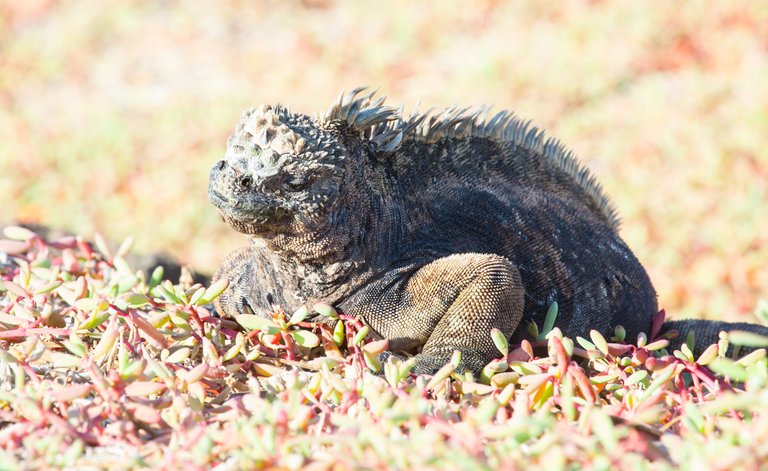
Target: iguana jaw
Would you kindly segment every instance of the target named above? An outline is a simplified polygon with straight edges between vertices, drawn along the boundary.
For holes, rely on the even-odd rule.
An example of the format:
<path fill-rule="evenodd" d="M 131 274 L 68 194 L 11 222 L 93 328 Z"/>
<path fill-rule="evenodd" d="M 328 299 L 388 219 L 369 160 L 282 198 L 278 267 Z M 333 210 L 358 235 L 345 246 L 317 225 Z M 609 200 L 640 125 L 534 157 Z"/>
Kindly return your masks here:
<path fill-rule="evenodd" d="M 251 188 L 238 188 L 244 184 L 233 179 L 225 173 L 226 164 L 218 164 L 213 167 L 210 175 L 208 191 L 209 201 L 216 207 L 217 211 L 222 219 L 240 232 L 251 235 L 259 235 L 279 231 L 280 226 L 287 226 L 291 219 L 288 212 L 277 199 L 256 191 Z"/>
<path fill-rule="evenodd" d="M 250 228 L 248 231 L 240 231 L 249 234 L 256 234 L 262 232 L 259 228 L 263 226 L 265 229 L 286 218 L 281 217 L 284 213 L 279 208 L 271 206 L 267 203 L 263 204 L 254 204 L 250 202 L 243 202 L 239 200 L 232 201 L 228 200 L 222 195 L 214 190 L 209 190 L 209 199 L 216 208 L 219 214 L 227 223 L 231 224 L 235 221 Z"/>

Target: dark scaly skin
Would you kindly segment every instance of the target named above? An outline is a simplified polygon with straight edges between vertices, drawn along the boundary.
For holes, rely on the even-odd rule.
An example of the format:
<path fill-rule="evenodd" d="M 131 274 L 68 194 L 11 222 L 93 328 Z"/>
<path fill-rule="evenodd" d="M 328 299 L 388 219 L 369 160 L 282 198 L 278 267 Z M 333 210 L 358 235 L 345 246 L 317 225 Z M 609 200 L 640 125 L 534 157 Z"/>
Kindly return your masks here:
<path fill-rule="evenodd" d="M 675 335 L 671 342 L 671 348 L 677 349 L 685 342 L 689 334 L 694 334 L 694 347 L 692 351 L 695 357 L 699 355 L 708 347 L 718 342 L 721 331 L 745 331 L 759 334 L 768 338 L 768 327 L 744 322 L 730 322 L 696 319 L 683 319 L 685 320 L 668 321 L 663 324 L 659 336 L 666 337 L 671 331 L 675 331 Z M 754 347 L 739 347 L 739 356 L 749 353 L 757 349 Z M 734 351 L 734 346 L 729 346 L 728 355 Z"/>
<path fill-rule="evenodd" d="M 418 120 L 393 122 L 394 111 L 354 92 L 322 119 L 312 119 L 279 106 L 245 113 L 229 143 L 226 156 L 210 172 L 209 197 L 223 219 L 250 239 L 250 246 L 229 256 L 213 278 L 229 278 L 231 287 L 217 300 L 216 309 L 224 315 L 267 312 L 275 303 L 289 311 L 319 300 L 332 303 L 346 313 L 361 318 L 377 335 L 389 339 L 393 350 L 419 349 L 416 371 L 430 373 L 449 361 L 454 350 L 461 350 L 463 367 L 477 372 L 498 354 L 488 333 L 494 326 L 515 340 L 524 337 L 526 319 L 541 323 L 549 305 L 556 300 L 560 306 L 556 324 L 566 336 L 586 336 L 592 328 L 608 336 L 616 325 L 624 325 L 629 340 L 650 328 L 651 319 L 657 312 L 656 295 L 645 270 L 618 235 L 616 217 L 595 181 L 558 145 L 543 142 L 540 135 L 519 122 L 484 124 L 474 117 L 446 115 L 428 125 L 426 130 L 414 131 Z M 709 328 L 702 328 L 697 346 L 715 341 Z M 768 333 L 764 327 L 740 324 L 737 328 Z M 674 326 L 686 331 L 685 321 Z"/>

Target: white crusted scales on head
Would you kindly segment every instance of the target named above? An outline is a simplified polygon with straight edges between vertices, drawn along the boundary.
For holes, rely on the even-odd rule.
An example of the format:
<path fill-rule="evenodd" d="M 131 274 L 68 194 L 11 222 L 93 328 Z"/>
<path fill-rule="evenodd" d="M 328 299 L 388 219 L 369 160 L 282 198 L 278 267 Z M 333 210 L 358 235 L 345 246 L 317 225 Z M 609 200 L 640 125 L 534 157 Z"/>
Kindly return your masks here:
<path fill-rule="evenodd" d="M 372 99 L 377 90 L 367 92 L 368 87 L 358 87 L 347 93 L 342 92 L 336 102 L 320 116 L 319 121 L 323 123 L 341 121 L 360 133 L 361 137 L 375 144 L 378 152 L 385 153 L 395 152 L 403 141 L 411 139 L 432 143 L 447 138 L 484 138 L 496 141 L 513 143 L 547 159 L 555 166 L 571 177 L 598 206 L 612 227 L 617 230 L 619 223 L 617 212 L 603 192 L 601 187 L 589 170 L 581 165 L 575 153 L 565 147 L 555 138 L 547 138 L 545 131 L 533 125 L 530 120 L 523 120 L 510 111 L 505 110 L 498 112 L 488 119 L 491 107 L 487 105 L 461 108 L 455 105 L 438 112 L 430 109 L 423 113 L 413 112 L 407 119 L 403 119 L 403 109 L 385 105 L 385 98 Z"/>
<path fill-rule="evenodd" d="M 279 105 L 275 107 L 262 105 L 247 117 L 243 127 L 243 131 L 253 136 L 254 142 L 262 149 L 271 149 L 280 154 L 299 154 L 303 149 L 307 141 L 281 120 L 281 114 L 285 113 L 287 110 Z"/>

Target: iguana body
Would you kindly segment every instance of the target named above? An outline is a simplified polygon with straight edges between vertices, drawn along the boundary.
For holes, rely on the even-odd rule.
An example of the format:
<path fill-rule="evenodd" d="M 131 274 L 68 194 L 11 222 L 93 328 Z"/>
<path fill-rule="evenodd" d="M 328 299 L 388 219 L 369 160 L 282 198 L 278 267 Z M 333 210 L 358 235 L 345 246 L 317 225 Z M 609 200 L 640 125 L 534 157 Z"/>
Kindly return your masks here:
<path fill-rule="evenodd" d="M 429 373 L 447 362 L 454 350 L 461 350 L 464 366 L 477 371 L 498 354 L 488 333 L 494 326 L 515 339 L 522 336 L 527 318 L 541 323 L 549 305 L 556 300 L 560 309 L 556 324 L 567 336 L 586 335 L 592 328 L 607 334 L 621 323 L 632 340 L 641 331 L 648 331 L 657 309 L 655 292 L 644 269 L 617 233 L 616 215 L 596 182 L 560 144 L 504 111 L 487 120 L 463 110 L 450 109 L 436 116 L 416 115 L 408 118 L 357 90 L 343 96 L 324 116 L 314 119 L 279 106 L 246 111 L 229 141 L 225 158 L 214 166 L 210 176 L 209 197 L 225 221 L 250 238 L 250 246 L 229 256 L 215 277 L 227 277 L 232 284 L 216 305 L 223 314 L 266 311 L 276 303 L 288 310 L 319 300 L 330 302 L 348 314 L 360 317 L 396 350 L 419 348 L 417 371 Z"/>

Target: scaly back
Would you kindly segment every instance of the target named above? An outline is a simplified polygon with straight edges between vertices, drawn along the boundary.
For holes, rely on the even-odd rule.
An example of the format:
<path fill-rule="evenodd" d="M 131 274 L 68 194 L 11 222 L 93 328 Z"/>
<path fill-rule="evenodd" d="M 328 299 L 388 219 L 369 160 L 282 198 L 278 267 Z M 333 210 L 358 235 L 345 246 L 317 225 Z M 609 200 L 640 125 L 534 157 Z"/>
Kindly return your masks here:
<path fill-rule="evenodd" d="M 402 109 L 385 105 L 385 98 L 373 98 L 376 91 L 365 93 L 366 87 L 359 87 L 346 94 L 342 93 L 337 101 L 317 119 L 322 124 L 343 122 L 358 133 L 361 138 L 372 143 L 377 153 L 383 155 L 396 154 L 406 140 L 429 144 L 445 139 L 466 139 L 475 138 L 486 139 L 500 145 L 512 144 L 525 149 L 525 153 L 513 152 L 507 153 L 511 165 L 519 164 L 519 158 L 546 159 L 547 168 L 559 177 L 565 177 L 590 200 L 585 203 L 596 209 L 598 213 L 614 231 L 618 231 L 619 221 L 615 209 L 592 174 L 580 164 L 576 155 L 554 138 L 546 138 L 544 131 L 517 117 L 510 111 L 500 111 L 488 119 L 490 107 L 468 108 L 451 107 L 435 113 L 431 109 L 423 113 L 415 112 L 405 119 Z"/>

